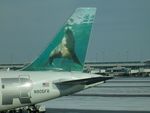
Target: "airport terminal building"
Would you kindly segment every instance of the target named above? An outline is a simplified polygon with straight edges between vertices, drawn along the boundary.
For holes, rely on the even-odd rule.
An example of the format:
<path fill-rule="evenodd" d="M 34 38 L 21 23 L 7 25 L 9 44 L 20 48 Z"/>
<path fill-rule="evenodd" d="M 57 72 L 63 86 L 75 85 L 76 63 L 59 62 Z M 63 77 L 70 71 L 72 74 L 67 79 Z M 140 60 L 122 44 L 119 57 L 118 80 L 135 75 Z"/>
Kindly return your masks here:
<path fill-rule="evenodd" d="M 86 62 L 84 67 L 84 71 L 87 72 L 101 74 L 108 75 L 123 76 L 149 76 L 150 72 L 150 61 L 140 62 L 142 61 L 131 61 L 129 62 Z"/>
<path fill-rule="evenodd" d="M 105 75 L 120 76 L 150 76 L 150 61 L 140 62 L 142 61 L 131 61 L 129 62 L 86 62 L 84 66 L 84 72 L 99 74 Z M 29 64 L 0 64 L 0 69 L 3 70 L 17 70 L 22 68 L 27 65 Z"/>

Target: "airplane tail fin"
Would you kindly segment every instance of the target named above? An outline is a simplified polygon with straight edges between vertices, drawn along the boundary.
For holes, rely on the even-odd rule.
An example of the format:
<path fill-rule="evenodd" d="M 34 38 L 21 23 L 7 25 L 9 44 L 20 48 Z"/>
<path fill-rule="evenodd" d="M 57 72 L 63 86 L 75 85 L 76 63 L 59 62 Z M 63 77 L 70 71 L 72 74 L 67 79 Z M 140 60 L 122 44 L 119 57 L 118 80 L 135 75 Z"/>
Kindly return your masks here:
<path fill-rule="evenodd" d="M 96 8 L 77 8 L 73 14 L 67 21 L 62 28 L 56 35 L 51 43 L 49 43 L 48 47 L 44 50 L 38 58 L 30 64 L 22 69 L 22 70 L 27 71 L 37 71 L 55 69 L 61 69 L 67 71 L 82 71 L 86 55 L 89 39 L 91 30 L 95 15 L 96 11 Z"/>

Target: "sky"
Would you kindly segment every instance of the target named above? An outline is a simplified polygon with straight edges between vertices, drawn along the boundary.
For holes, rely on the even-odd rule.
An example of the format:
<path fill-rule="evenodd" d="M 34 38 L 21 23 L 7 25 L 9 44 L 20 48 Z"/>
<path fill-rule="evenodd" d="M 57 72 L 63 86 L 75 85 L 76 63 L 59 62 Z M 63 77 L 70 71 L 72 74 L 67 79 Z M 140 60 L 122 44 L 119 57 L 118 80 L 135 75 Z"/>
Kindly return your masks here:
<path fill-rule="evenodd" d="M 1 0 L 0 3 L 0 64 L 15 63 L 27 63 L 31 62 L 44 50 L 47 45 L 64 24 L 67 19 L 73 12 L 76 8 L 81 7 L 97 7 L 97 12 L 96 17 L 93 26 L 89 44 L 86 58 L 86 62 L 90 61 L 105 62 L 110 62 L 133 61 L 144 61 L 150 59 L 150 15 L 150 0 L 23 0 Z"/>

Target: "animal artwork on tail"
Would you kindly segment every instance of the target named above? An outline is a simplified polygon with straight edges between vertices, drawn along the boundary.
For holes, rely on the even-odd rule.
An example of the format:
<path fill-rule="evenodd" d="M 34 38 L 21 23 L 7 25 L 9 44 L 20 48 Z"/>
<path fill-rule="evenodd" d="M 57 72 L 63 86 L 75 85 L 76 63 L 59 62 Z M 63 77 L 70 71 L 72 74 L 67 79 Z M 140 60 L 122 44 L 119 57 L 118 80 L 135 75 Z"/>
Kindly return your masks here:
<path fill-rule="evenodd" d="M 79 60 L 75 52 L 75 38 L 72 31 L 68 26 L 68 28 L 66 27 L 64 32 L 64 36 L 61 41 L 59 45 L 50 53 L 48 62 L 46 63 L 52 65 L 53 61 L 58 58 L 64 58 L 72 60 L 73 62 L 82 66 L 82 65 Z"/>

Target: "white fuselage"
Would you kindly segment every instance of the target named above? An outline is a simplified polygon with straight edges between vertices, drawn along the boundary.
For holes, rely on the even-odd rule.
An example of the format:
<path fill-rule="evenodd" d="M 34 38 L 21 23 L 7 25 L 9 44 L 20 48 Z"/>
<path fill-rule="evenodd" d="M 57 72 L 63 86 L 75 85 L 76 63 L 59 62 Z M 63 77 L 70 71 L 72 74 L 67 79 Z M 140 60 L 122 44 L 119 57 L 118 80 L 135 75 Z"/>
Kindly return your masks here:
<path fill-rule="evenodd" d="M 62 96 L 71 94 L 82 90 L 86 88 L 87 88 L 87 86 L 78 84 L 74 85 L 58 85 L 54 83 L 63 81 L 72 80 L 76 80 L 83 79 L 91 77 L 95 77 L 98 75 L 87 74 L 76 72 L 61 72 L 47 71 L 39 72 L 41 71 L 36 72 L 28 71 L 9 71 L 7 72 L 0 72 L 0 111 L 7 110 L 20 107 L 23 106 L 27 106 L 32 105 L 49 100 Z"/>

